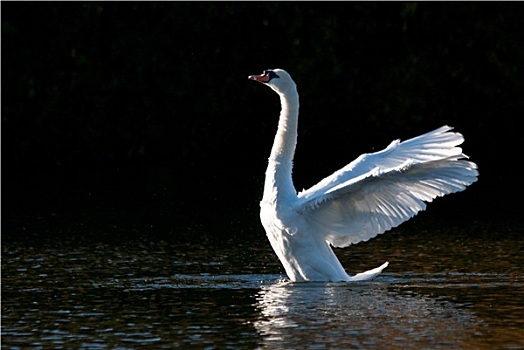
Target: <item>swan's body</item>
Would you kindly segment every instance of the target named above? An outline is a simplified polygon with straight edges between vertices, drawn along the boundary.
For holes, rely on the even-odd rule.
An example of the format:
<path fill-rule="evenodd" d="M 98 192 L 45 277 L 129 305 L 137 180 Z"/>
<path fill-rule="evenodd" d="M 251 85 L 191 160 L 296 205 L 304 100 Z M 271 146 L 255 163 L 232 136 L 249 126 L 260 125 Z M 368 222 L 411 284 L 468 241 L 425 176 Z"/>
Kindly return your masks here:
<path fill-rule="evenodd" d="M 299 101 L 295 84 L 287 72 L 277 68 L 249 78 L 266 84 L 279 94 L 282 107 L 277 131 L 268 164 L 260 213 L 261 220 L 273 249 L 282 263 L 291 281 L 351 281 L 372 279 L 387 266 L 387 262 L 379 267 L 351 277 L 347 274 L 330 246 L 342 247 L 368 240 L 398 225 L 412 217 L 436 197 L 463 190 L 477 179 L 478 173 L 476 164 L 467 160 L 459 146 L 464 140 L 461 134 L 450 132 L 451 127 L 444 126 L 426 134 L 402 142 L 395 140 L 383 151 L 362 155 L 346 166 L 312 187 L 297 194 L 292 181 L 292 164 L 296 144 Z"/>

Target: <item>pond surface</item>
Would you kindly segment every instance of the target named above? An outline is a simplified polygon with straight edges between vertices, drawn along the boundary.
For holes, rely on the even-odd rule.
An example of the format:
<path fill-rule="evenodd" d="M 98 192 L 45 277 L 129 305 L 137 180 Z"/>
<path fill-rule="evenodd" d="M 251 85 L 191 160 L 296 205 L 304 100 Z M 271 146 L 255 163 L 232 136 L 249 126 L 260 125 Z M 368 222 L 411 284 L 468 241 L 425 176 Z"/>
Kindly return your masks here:
<path fill-rule="evenodd" d="M 371 282 L 337 283 L 291 283 L 287 280 L 262 231 L 255 235 L 238 233 L 225 240 L 205 232 L 175 233 L 169 238 L 152 235 L 81 236 L 37 238 L 21 237 L 4 239 L 2 246 L 2 349 L 101 348 L 170 348 L 184 347 L 232 349 L 243 348 L 286 348 L 424 349 L 524 349 L 524 233 L 520 224 L 489 225 L 476 222 L 423 228 L 407 225 L 365 243 L 335 251 L 351 275 L 375 267 L 387 260 L 390 264 L 383 274 Z"/>

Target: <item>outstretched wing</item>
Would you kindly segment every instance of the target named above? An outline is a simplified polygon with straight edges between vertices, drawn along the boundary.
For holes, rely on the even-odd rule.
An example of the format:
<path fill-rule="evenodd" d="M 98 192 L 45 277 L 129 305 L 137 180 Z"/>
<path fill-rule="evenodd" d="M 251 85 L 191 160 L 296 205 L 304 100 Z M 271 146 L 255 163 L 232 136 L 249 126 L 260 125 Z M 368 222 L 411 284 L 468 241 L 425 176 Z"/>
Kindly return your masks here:
<path fill-rule="evenodd" d="M 445 126 L 425 134 L 402 142 L 394 141 L 385 149 L 376 153 L 364 154 L 348 165 L 307 190 L 300 193 L 297 210 L 314 229 L 334 246 L 341 247 L 367 240 L 407 220 L 426 207 L 425 202 L 431 202 L 435 197 L 463 190 L 468 185 L 476 181 L 478 174 L 476 164 L 467 160 L 461 149 L 457 146 L 463 142 L 463 136 L 449 131 L 451 127 Z"/>

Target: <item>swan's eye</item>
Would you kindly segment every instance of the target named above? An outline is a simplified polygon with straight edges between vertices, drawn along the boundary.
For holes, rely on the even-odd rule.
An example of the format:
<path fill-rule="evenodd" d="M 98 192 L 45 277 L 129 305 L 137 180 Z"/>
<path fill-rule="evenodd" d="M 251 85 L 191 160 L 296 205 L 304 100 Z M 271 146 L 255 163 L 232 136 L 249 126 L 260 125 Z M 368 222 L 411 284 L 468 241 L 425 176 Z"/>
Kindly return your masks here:
<path fill-rule="evenodd" d="M 269 82 L 270 81 L 275 78 L 281 78 L 273 71 L 264 71 L 264 74 L 268 74 L 269 78 Z"/>

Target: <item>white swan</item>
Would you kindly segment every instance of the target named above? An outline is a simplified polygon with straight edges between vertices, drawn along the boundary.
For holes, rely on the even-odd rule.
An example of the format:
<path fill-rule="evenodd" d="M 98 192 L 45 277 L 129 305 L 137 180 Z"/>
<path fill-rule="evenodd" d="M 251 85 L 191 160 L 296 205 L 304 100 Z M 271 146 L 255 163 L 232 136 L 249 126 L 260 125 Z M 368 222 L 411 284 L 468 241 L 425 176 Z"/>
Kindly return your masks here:
<path fill-rule="evenodd" d="M 266 84 L 279 94 L 282 107 L 277 131 L 268 164 L 260 213 L 261 220 L 271 245 L 282 264 L 291 281 L 358 281 L 371 279 L 382 272 L 388 262 L 376 268 L 350 277 L 343 268 L 330 246 L 343 247 L 370 239 L 398 225 L 412 217 L 436 197 L 463 190 L 477 179 L 478 173 L 476 164 L 467 160 L 459 145 L 465 140 L 460 133 L 450 132 L 451 127 L 444 126 L 425 134 L 402 142 L 395 140 L 382 151 L 363 155 L 310 188 L 297 194 L 292 181 L 292 165 L 297 139 L 297 131 L 299 100 L 295 83 L 285 70 L 273 69 L 247 78 Z"/>

